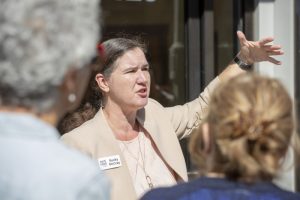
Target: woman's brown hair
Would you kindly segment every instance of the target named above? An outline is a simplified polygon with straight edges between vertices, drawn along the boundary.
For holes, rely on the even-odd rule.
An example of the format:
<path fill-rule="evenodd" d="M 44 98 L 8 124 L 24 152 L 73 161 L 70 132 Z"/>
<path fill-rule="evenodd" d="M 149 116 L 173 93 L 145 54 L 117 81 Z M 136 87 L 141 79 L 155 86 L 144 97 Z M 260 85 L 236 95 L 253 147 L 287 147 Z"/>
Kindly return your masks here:
<path fill-rule="evenodd" d="M 90 82 L 90 87 L 87 92 L 81 106 L 78 110 L 73 113 L 69 113 L 61 122 L 58 127 L 59 131 L 63 134 L 70 131 L 75 128 L 79 126 L 85 122 L 93 117 L 103 104 L 103 98 L 102 93 L 100 89 L 95 80 L 95 76 L 99 73 L 103 74 L 108 79 L 116 67 L 115 62 L 121 57 L 127 52 L 136 48 L 141 49 L 146 56 L 147 50 L 146 44 L 142 41 L 140 37 L 127 38 L 128 36 L 118 38 L 113 38 L 105 41 L 97 46 L 98 50 L 98 56 L 93 60 L 91 64 L 93 69 L 93 73 L 92 78 Z"/>

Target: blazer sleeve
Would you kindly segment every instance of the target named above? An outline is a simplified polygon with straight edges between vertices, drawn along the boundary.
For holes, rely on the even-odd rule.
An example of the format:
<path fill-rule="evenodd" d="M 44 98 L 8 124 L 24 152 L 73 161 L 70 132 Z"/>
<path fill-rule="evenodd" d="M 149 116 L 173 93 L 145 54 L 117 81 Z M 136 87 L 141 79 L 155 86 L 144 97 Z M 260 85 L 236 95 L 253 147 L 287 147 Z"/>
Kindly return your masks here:
<path fill-rule="evenodd" d="M 165 108 L 166 112 L 170 119 L 178 138 L 181 139 L 188 136 L 192 131 L 194 128 L 198 127 L 205 115 L 207 111 L 209 101 L 211 94 L 214 89 L 220 82 L 219 78 L 217 76 L 204 90 L 196 99 L 185 104 L 172 107 L 167 107 Z"/>

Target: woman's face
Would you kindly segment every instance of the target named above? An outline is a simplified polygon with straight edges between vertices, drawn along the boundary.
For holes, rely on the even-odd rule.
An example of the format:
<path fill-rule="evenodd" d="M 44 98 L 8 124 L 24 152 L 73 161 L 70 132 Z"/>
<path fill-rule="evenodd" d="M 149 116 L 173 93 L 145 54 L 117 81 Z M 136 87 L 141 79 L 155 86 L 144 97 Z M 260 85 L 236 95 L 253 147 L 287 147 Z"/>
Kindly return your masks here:
<path fill-rule="evenodd" d="M 143 107 L 147 104 L 150 91 L 150 80 L 149 65 L 142 50 L 136 47 L 135 49 L 127 51 L 124 55 L 116 60 L 115 65 L 115 69 L 112 73 L 107 81 L 108 87 L 109 87 L 107 103 L 114 103 L 118 105 L 123 109 L 130 111 L 134 111 L 139 109 Z"/>

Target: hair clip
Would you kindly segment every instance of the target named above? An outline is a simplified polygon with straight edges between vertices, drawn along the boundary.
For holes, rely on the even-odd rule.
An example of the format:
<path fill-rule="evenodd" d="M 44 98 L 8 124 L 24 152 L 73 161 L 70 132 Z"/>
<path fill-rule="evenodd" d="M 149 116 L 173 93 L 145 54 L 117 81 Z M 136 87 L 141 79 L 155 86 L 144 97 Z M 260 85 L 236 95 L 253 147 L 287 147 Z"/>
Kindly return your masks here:
<path fill-rule="evenodd" d="M 103 61 L 105 57 L 105 51 L 104 47 L 102 43 L 101 43 L 97 45 L 98 54 Z"/>

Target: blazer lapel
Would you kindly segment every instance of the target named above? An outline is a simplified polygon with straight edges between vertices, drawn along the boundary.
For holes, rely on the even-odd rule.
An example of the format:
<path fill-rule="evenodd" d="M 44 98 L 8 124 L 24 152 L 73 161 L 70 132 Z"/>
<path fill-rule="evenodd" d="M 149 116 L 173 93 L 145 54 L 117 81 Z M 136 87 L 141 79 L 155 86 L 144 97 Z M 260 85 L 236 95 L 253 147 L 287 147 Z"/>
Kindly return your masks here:
<path fill-rule="evenodd" d="M 145 128 L 152 138 L 154 142 L 164 159 L 167 163 L 183 180 L 187 181 L 187 174 L 185 162 L 180 146 L 179 141 L 172 127 L 168 121 L 168 119 L 165 119 L 163 115 L 160 115 L 160 112 L 153 109 L 147 109 L 143 108 L 138 111 L 137 115 L 137 119 L 140 124 Z M 148 104 L 149 105 L 150 101 Z"/>
<path fill-rule="evenodd" d="M 105 173 L 110 177 L 112 182 L 113 181 L 112 185 L 117 189 L 113 190 L 117 194 L 113 194 L 114 197 L 118 195 L 117 193 L 123 194 L 127 192 L 127 197 L 124 197 L 124 199 L 133 199 L 132 197 L 136 195 L 133 185 L 132 178 L 131 178 L 129 170 L 118 143 L 103 114 L 102 108 L 100 109 L 93 119 L 92 124 L 93 122 L 93 128 L 95 132 L 94 145 L 95 143 L 95 159 L 97 159 L 112 156 L 119 155 L 121 160 L 122 166 L 117 168 L 109 169 L 105 170 Z M 123 188 L 126 187 L 126 189 Z"/>

